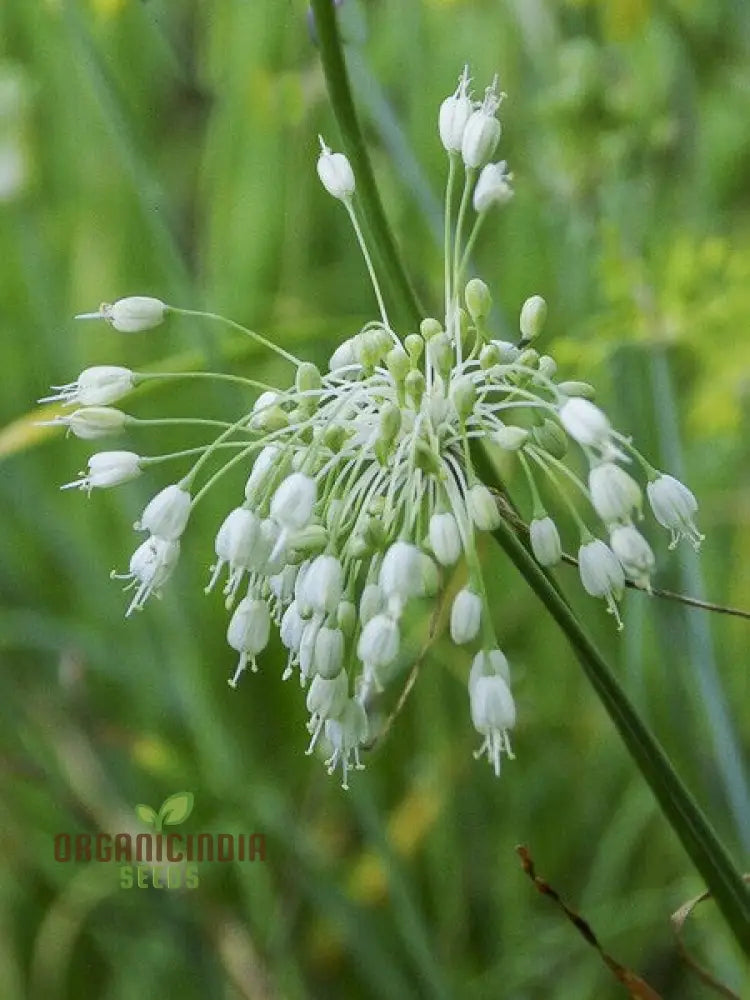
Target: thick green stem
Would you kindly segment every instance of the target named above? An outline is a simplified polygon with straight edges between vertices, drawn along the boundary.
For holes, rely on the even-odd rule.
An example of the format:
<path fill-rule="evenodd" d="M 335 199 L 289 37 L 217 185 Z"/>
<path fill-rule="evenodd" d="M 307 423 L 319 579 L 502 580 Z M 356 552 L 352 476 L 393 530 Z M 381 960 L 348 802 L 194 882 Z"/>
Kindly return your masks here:
<path fill-rule="evenodd" d="M 750 955 L 750 892 L 721 842 L 691 795 L 674 770 L 664 751 L 646 727 L 604 659 L 555 585 L 534 559 L 508 522 L 503 521 L 494 536 L 550 613 L 566 636 L 588 678 L 642 774 L 648 783 L 668 821 L 703 878 L 741 947 Z"/>
<path fill-rule="evenodd" d="M 312 0 L 311 4 L 314 14 L 322 64 L 332 107 L 341 132 L 344 147 L 356 177 L 356 192 L 387 286 L 396 300 L 400 312 L 409 323 L 416 327 L 424 314 L 406 272 L 382 205 L 352 97 L 334 6 L 331 0 Z"/>

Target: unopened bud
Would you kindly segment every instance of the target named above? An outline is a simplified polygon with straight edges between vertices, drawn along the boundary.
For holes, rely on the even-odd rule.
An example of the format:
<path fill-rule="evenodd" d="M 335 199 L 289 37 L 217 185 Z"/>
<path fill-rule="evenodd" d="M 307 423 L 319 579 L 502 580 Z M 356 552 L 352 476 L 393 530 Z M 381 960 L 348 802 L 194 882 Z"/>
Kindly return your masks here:
<path fill-rule="evenodd" d="M 520 330 L 523 341 L 530 341 L 539 336 L 545 324 L 547 313 L 547 303 L 539 294 L 526 299 L 522 307 L 520 315 Z"/>
<path fill-rule="evenodd" d="M 488 316 L 492 305 L 492 298 L 488 287 L 485 282 L 478 278 L 473 278 L 467 284 L 465 290 L 465 298 L 466 304 L 472 319 L 476 322 L 485 318 Z"/>
<path fill-rule="evenodd" d="M 350 199 L 355 189 L 355 178 L 349 160 L 342 153 L 333 153 L 320 136 L 321 153 L 318 159 L 317 166 L 318 175 L 325 189 L 334 197 L 343 201 Z"/>

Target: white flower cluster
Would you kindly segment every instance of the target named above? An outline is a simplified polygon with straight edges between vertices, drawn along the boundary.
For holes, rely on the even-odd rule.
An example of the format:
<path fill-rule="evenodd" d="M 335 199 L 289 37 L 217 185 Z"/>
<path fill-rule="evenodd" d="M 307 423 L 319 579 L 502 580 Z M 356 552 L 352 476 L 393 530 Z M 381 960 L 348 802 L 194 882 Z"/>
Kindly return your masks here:
<path fill-rule="evenodd" d="M 506 163 L 490 163 L 502 131 L 496 116 L 501 100 L 495 80 L 479 104 L 472 101 L 466 70 L 456 90 L 439 108 L 439 134 L 451 162 L 446 200 L 445 313 L 442 320 L 425 317 L 418 332 L 401 337 L 391 326 L 357 220 L 354 175 L 347 159 L 322 144 L 317 171 L 326 190 L 346 205 L 369 269 L 382 315 L 335 349 L 327 373 L 274 347 L 297 367 L 293 384 L 282 390 L 238 377 L 259 393 L 250 409 L 208 444 L 170 456 L 145 458 L 127 450 L 93 454 L 86 473 L 70 485 L 89 491 L 131 480 L 152 464 L 193 455 L 194 462 L 182 478 L 160 491 L 148 504 L 134 528 L 148 533 L 123 577 L 134 592 L 128 615 L 161 590 L 178 562 L 181 540 L 196 503 L 230 468 L 245 467 L 249 473 L 243 495 L 218 528 L 208 591 L 221 582 L 230 617 L 226 639 L 239 658 L 229 685 L 234 687 L 248 666 L 253 672 L 275 626 L 288 653 L 284 677 L 297 673 L 307 692 L 309 754 L 321 739 L 328 745 L 328 770 L 360 768 L 359 750 L 371 737 L 369 717 L 373 699 L 402 666 L 404 613 L 412 601 L 435 598 L 456 567 L 467 578 L 450 605 L 450 637 L 473 655 L 468 684 L 470 718 L 483 741 L 480 750 L 499 774 L 502 755 L 512 756 L 508 734 L 516 722 L 508 662 L 497 641 L 478 554 L 478 534 L 496 529 L 502 515 L 493 493 L 481 482 L 472 460 L 472 444 L 480 442 L 517 458 L 527 479 L 532 507 L 530 546 L 542 566 L 553 566 L 563 557 L 559 529 L 542 504 L 536 477 L 545 477 L 580 529 L 579 569 L 585 591 L 604 600 L 615 615 L 627 579 L 647 590 L 655 561 L 650 546 L 632 523 L 642 504 L 641 488 L 623 465 L 633 459 L 646 471 L 648 500 L 657 520 L 673 534 L 699 544 L 693 493 L 676 480 L 654 470 L 590 399 L 594 390 L 584 382 L 556 381 L 556 362 L 532 347 L 544 327 L 547 304 L 536 294 L 521 305 L 517 343 L 497 340 L 489 330 L 490 291 L 480 279 L 465 280 L 468 253 L 489 207 L 506 203 L 512 194 Z M 88 369 L 49 399 L 80 408 L 54 419 L 85 440 L 113 434 L 137 419 L 111 406 L 148 375 L 108 366 Z M 122 299 L 93 313 L 128 333 L 151 328 L 175 310 L 154 298 Z M 603 524 L 608 541 L 594 537 L 567 491 L 578 491 Z M 571 441 L 579 446 L 589 469 L 587 482 L 562 460 Z M 457 213 L 452 212 L 452 187 L 462 163 L 465 184 Z M 231 456 L 206 476 L 206 462 L 227 455 Z M 463 235 L 471 205 L 476 211 L 470 235 Z"/>

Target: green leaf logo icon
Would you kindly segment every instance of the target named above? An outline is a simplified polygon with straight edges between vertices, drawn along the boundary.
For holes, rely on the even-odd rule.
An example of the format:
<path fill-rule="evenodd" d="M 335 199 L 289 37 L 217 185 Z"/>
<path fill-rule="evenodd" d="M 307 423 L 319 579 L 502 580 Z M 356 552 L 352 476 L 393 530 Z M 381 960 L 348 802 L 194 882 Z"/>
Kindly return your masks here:
<path fill-rule="evenodd" d="M 140 820 L 147 825 L 155 826 L 157 819 L 157 815 L 153 809 L 149 805 L 143 804 L 138 804 L 135 808 L 135 812 L 139 820 Z"/>
<path fill-rule="evenodd" d="M 194 804 L 194 795 L 190 792 L 178 792 L 168 797 L 164 802 L 159 810 L 158 819 L 160 828 L 164 825 L 176 825 L 185 821 L 192 812 Z"/>
<path fill-rule="evenodd" d="M 194 796 L 192 792 L 181 791 L 169 796 L 162 804 L 157 814 L 149 805 L 143 804 L 136 805 L 135 810 L 136 815 L 140 821 L 154 828 L 156 832 L 160 833 L 165 825 L 176 825 L 184 822 L 191 814 L 194 804 Z"/>

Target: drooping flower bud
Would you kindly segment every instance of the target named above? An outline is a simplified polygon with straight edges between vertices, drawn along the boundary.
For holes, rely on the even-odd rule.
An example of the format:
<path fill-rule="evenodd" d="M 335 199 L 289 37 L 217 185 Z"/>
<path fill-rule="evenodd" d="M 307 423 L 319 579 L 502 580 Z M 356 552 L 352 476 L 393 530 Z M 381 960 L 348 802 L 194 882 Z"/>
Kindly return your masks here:
<path fill-rule="evenodd" d="M 596 405 L 586 399 L 575 397 L 566 401 L 559 410 L 560 419 L 564 428 L 573 439 L 583 446 L 602 447 L 610 440 L 611 428 L 608 418 Z"/>
<path fill-rule="evenodd" d="M 591 469 L 589 476 L 589 486 L 593 508 L 605 523 L 628 519 L 634 510 L 640 511 L 642 503 L 642 494 L 638 484 L 624 469 L 612 462 L 604 462 Z"/>
<path fill-rule="evenodd" d="M 386 598 L 380 586 L 376 584 L 367 584 L 363 590 L 360 598 L 359 611 L 360 620 L 363 626 L 367 624 L 373 617 L 385 610 L 386 604 Z"/>
<path fill-rule="evenodd" d="M 402 541 L 397 541 L 390 546 L 384 556 L 379 575 L 379 584 L 390 605 L 393 604 L 395 612 L 399 614 L 402 606 L 409 598 L 418 596 L 422 593 L 421 552 L 415 545 Z"/>
<path fill-rule="evenodd" d="M 363 767 L 359 759 L 359 747 L 368 737 L 368 725 L 366 713 L 362 705 L 358 700 L 350 698 L 337 718 L 326 719 L 324 731 L 326 738 L 333 748 L 333 753 L 326 763 L 329 775 L 340 765 L 342 769 L 342 789 L 348 790 L 348 772 L 352 765 L 353 756 L 355 770 Z"/>
<path fill-rule="evenodd" d="M 184 531 L 189 517 L 191 506 L 191 494 L 178 484 L 171 484 L 156 494 L 146 506 L 139 520 L 134 525 L 135 529 L 148 531 L 156 537 L 171 541 L 178 539 Z"/>
<path fill-rule="evenodd" d="M 344 639 L 343 632 L 337 628 L 331 628 L 324 625 L 318 629 L 315 639 L 312 667 L 313 672 L 330 679 L 338 674 L 342 667 L 344 651 Z"/>
<path fill-rule="evenodd" d="M 400 631 L 397 623 L 389 615 L 380 613 L 369 620 L 361 632 L 357 648 L 357 654 L 362 663 L 376 670 L 390 665 L 397 657 L 400 644 Z"/>
<path fill-rule="evenodd" d="M 215 552 L 218 560 L 212 568 L 213 572 L 205 591 L 212 590 L 225 564 L 229 564 L 229 579 L 225 593 L 232 599 L 245 572 L 254 567 L 254 563 L 260 526 L 260 521 L 256 514 L 243 506 L 232 510 L 221 525 L 215 538 Z"/>
<path fill-rule="evenodd" d="M 239 603 L 229 623 L 227 634 L 227 643 L 241 655 L 234 675 L 228 682 L 234 689 L 249 660 L 252 672 L 258 671 L 255 658 L 268 644 L 270 633 L 270 614 L 266 602 L 247 596 Z"/>
<path fill-rule="evenodd" d="M 690 489 L 671 475 L 661 473 L 647 484 L 647 494 L 654 516 L 659 523 L 670 531 L 671 536 L 669 548 L 673 549 L 681 538 L 686 538 L 697 550 L 705 537 L 698 531 L 693 518 L 698 509 L 696 498 Z"/>
<path fill-rule="evenodd" d="M 444 566 L 450 566 L 456 563 L 460 557 L 463 548 L 460 534 L 455 517 L 451 512 L 435 513 L 431 516 L 428 529 L 430 545 L 437 561 Z"/>
<path fill-rule="evenodd" d="M 509 741 L 507 732 L 514 727 L 516 718 L 515 704 L 508 685 L 500 675 L 479 677 L 470 689 L 470 705 L 472 721 L 475 728 L 484 738 L 482 745 L 474 756 L 478 758 L 484 754 L 493 766 L 496 775 L 499 776 L 502 752 L 511 757 Z"/>
<path fill-rule="evenodd" d="M 495 500 L 489 489 L 482 484 L 476 483 L 469 491 L 466 498 L 468 511 L 476 527 L 485 531 L 493 531 L 500 525 L 501 517 Z"/>
<path fill-rule="evenodd" d="M 136 549 L 131 558 L 128 573 L 123 576 L 113 573 L 112 578 L 130 580 L 136 586 L 135 593 L 126 614 L 127 618 L 134 611 L 142 609 L 147 599 L 153 594 L 158 594 L 176 566 L 180 551 L 179 541 L 168 541 L 154 537 L 150 537 Z"/>
<path fill-rule="evenodd" d="M 464 588 L 457 593 L 452 603 L 450 621 L 450 632 L 453 642 L 459 645 L 471 642 L 478 636 L 481 624 L 482 604 L 481 596 L 468 588 Z"/>
<path fill-rule="evenodd" d="M 316 487 L 315 480 L 303 473 L 295 472 L 285 478 L 275 492 L 271 501 L 270 511 L 272 516 L 283 528 L 292 530 L 299 529 L 306 525 L 310 520 L 316 497 Z"/>
<path fill-rule="evenodd" d="M 305 576 L 303 587 L 306 602 L 313 611 L 323 615 L 333 614 L 336 610 L 341 599 L 343 588 L 343 568 L 338 558 L 329 554 L 323 554 L 316 557 L 312 562 Z"/>
<path fill-rule="evenodd" d="M 499 649 L 495 648 L 490 650 L 484 649 L 476 654 L 472 662 L 468 682 L 470 692 L 481 677 L 494 676 L 500 676 L 510 686 L 510 669 L 506 655 Z"/>
<path fill-rule="evenodd" d="M 349 161 L 345 155 L 340 153 L 333 153 L 320 136 L 321 151 L 317 163 L 317 169 L 320 180 L 327 191 L 334 197 L 343 201 L 350 200 L 355 190 L 355 178 Z"/>
<path fill-rule="evenodd" d="M 331 679 L 318 674 L 313 679 L 307 695 L 306 706 L 311 715 L 308 727 L 312 737 L 306 753 L 310 754 L 314 748 L 327 719 L 334 719 L 341 715 L 346 706 L 348 698 L 348 680 L 345 671 L 341 670 Z"/>
<path fill-rule="evenodd" d="M 468 75 L 468 65 L 461 74 L 456 91 L 442 102 L 439 112 L 439 131 L 441 142 L 448 153 L 461 153 L 464 130 L 473 110 L 473 106 L 468 91 L 470 81 Z"/>
<path fill-rule="evenodd" d="M 560 537 L 554 521 L 550 517 L 546 516 L 542 518 L 534 518 L 531 522 L 529 527 L 532 552 L 539 563 L 547 568 L 558 564 L 562 557 L 562 550 Z"/>
<path fill-rule="evenodd" d="M 619 560 L 626 574 L 639 588 L 650 590 L 650 575 L 653 571 L 655 564 L 655 558 L 652 550 L 647 541 L 636 528 L 631 525 L 617 525 L 610 532 L 610 545 L 614 553 Z"/>
<path fill-rule="evenodd" d="M 625 586 L 625 579 L 622 567 L 618 559 L 611 549 L 601 539 L 593 539 L 581 545 L 578 556 L 580 577 L 585 590 L 592 596 L 606 599 L 609 613 L 614 615 L 618 623 L 618 628 L 623 628 L 617 605 L 623 594 Z"/>

